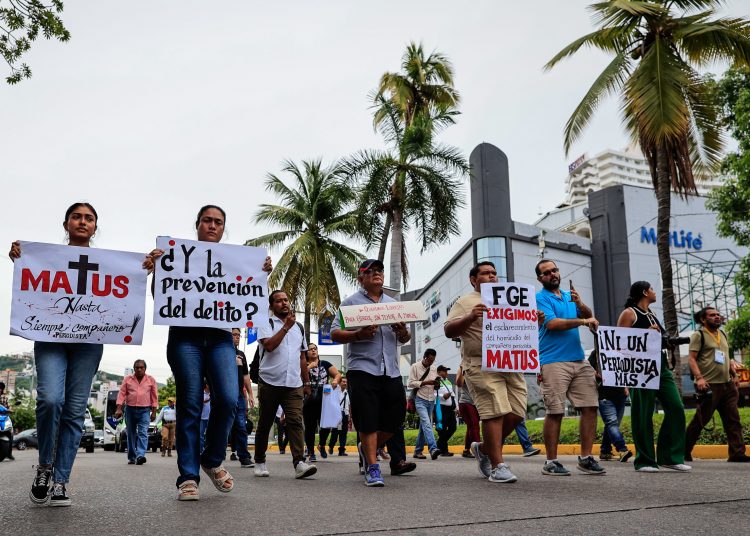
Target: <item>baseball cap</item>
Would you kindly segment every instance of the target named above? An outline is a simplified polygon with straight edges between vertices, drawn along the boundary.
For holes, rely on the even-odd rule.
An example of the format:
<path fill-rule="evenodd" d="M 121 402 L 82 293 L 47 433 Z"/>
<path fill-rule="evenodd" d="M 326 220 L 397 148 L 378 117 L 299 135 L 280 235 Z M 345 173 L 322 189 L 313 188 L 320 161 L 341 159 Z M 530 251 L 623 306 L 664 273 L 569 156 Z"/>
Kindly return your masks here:
<path fill-rule="evenodd" d="M 446 371 L 446 372 L 450 370 L 450 368 L 448 367 L 442 366 L 444 365 L 440 365 L 437 367 L 437 371 L 439 372 L 442 371 Z"/>
<path fill-rule="evenodd" d="M 384 269 L 384 265 L 380 260 L 376 259 L 367 259 L 362 262 L 359 266 L 358 272 L 361 273 L 369 269 L 374 267 Z"/>

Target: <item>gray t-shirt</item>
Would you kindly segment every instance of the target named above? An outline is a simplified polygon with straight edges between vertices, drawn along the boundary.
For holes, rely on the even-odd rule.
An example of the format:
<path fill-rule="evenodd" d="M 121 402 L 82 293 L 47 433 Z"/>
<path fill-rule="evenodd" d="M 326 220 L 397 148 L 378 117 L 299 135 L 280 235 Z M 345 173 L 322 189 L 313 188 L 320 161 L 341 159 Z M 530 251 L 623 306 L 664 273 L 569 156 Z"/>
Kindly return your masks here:
<path fill-rule="evenodd" d="M 393 378 L 400 377 L 398 342 L 396 334 L 390 325 L 380 325 L 372 339 L 351 342 L 347 346 L 347 370 L 354 370 L 361 371 L 378 376 L 386 375 Z M 397 301 L 383 293 L 379 302 L 375 302 L 369 297 L 364 289 L 360 288 L 357 292 L 341 302 L 341 306 L 381 303 Z M 334 332 L 342 328 L 335 321 L 331 331 Z M 340 317 L 337 311 L 336 318 Z"/>

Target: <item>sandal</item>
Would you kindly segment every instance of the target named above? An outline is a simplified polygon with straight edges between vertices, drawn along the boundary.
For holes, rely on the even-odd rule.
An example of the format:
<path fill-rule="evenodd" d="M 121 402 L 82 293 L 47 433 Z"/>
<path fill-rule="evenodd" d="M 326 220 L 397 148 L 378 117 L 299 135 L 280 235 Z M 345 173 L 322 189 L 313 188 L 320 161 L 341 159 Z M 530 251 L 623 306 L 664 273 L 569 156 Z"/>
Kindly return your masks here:
<path fill-rule="evenodd" d="M 219 492 L 227 493 L 233 490 L 234 484 L 233 478 L 229 472 L 221 465 L 215 468 L 210 468 L 201 464 L 202 468 Z M 225 487 L 225 483 L 229 483 L 230 487 Z M 223 472 L 224 476 L 217 476 Z"/>
<path fill-rule="evenodd" d="M 181 483 L 178 487 L 177 501 L 194 501 L 199 499 L 199 494 L 198 487 L 197 483 L 193 480 L 188 480 Z"/>

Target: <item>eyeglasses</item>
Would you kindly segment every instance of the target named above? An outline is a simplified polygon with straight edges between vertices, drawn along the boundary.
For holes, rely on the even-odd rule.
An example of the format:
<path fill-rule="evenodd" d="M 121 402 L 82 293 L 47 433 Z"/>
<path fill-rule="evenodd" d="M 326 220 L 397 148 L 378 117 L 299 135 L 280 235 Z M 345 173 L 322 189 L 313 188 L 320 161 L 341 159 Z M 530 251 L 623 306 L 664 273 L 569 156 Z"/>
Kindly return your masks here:
<path fill-rule="evenodd" d="M 556 267 L 549 270 L 547 270 L 541 273 L 541 276 L 548 276 L 552 274 L 556 274 L 559 273 L 559 268 Z"/>
<path fill-rule="evenodd" d="M 384 269 L 380 268 L 371 268 L 366 270 L 362 271 L 363 275 L 366 275 L 382 274 L 384 273 Z"/>

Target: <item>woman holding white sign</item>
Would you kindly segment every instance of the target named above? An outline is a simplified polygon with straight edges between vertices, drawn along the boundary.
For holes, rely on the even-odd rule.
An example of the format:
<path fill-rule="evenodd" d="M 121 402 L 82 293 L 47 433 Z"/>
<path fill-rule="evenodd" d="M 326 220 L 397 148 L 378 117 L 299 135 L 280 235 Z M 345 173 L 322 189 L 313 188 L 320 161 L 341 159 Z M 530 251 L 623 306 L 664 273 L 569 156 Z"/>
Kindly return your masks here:
<path fill-rule="evenodd" d="M 233 476 L 222 466 L 226 455 L 227 439 L 234 419 L 238 394 L 236 355 L 231 330 L 203 327 L 182 327 L 170 326 L 167 348 L 167 358 L 175 378 L 177 403 L 176 448 L 178 456 L 178 468 L 180 475 L 177 480 L 178 501 L 199 500 L 200 468 L 204 471 L 218 491 L 226 493 L 232 491 L 234 484 Z M 198 240 L 217 243 L 221 241 L 225 228 L 226 215 L 223 209 L 213 204 L 200 208 L 195 224 Z M 200 435 L 204 376 L 211 390 L 211 409 L 205 436 L 204 450 L 200 450 Z M 155 261 L 165 253 L 155 248 L 144 261 L 144 268 L 153 271 Z M 265 259 L 263 271 L 271 272 L 271 257 Z"/>
<path fill-rule="evenodd" d="M 637 453 L 633 463 L 637 472 L 659 472 L 659 466 L 683 472 L 692 470 L 690 466 L 684 464 L 685 440 L 685 419 L 684 408 L 673 375 L 669 369 L 666 350 L 668 346 L 665 342 L 662 351 L 661 378 L 658 390 L 631 388 L 632 409 L 631 407 L 633 438 Z M 648 281 L 638 281 L 632 284 L 625 308 L 618 320 L 617 326 L 656 330 L 664 336 L 666 332 L 649 307 L 656 301 L 656 293 Z M 656 452 L 654 452 L 654 441 L 653 418 L 656 398 L 659 400 L 664 410 L 664 418 L 658 435 Z"/>
<path fill-rule="evenodd" d="M 30 490 L 30 500 L 37 504 L 47 503 L 51 506 L 69 506 L 72 500 L 67 496 L 66 487 L 81 439 L 90 388 L 101 359 L 103 351 L 103 344 L 46 342 L 34 341 L 34 352 L 37 380 L 36 422 L 39 452 L 37 471 Z M 70 246 L 90 247 L 90 242 L 97 229 L 98 216 L 93 206 L 87 203 L 75 203 L 66 210 L 63 226 Z M 14 262 L 22 255 L 20 241 L 12 244 L 9 256 Z"/>

